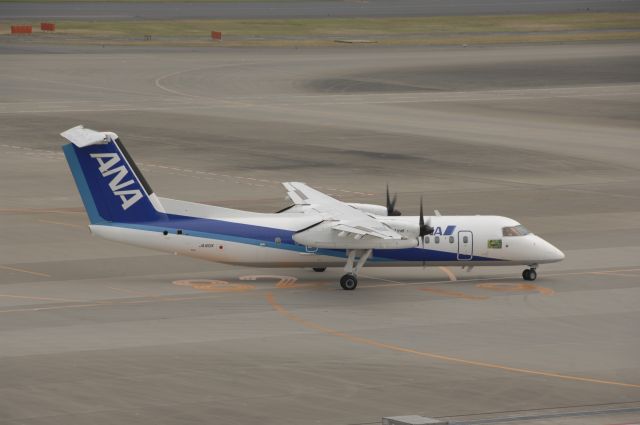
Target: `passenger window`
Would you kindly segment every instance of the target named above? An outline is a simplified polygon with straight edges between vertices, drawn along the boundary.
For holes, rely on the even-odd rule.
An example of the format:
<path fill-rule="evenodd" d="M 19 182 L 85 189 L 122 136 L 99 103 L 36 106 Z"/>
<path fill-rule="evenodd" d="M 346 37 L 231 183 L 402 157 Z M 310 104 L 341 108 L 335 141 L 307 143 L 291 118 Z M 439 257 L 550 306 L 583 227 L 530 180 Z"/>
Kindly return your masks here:
<path fill-rule="evenodd" d="M 449 237 L 449 242 L 452 243 L 454 243 L 454 237 L 452 236 Z"/>
<path fill-rule="evenodd" d="M 424 239 L 424 243 L 427 244 L 431 241 L 430 240 L 429 236 L 425 236 Z"/>
<path fill-rule="evenodd" d="M 440 243 L 440 238 L 439 236 L 435 236 L 435 237 L 434 239 L 436 244 Z"/>
<path fill-rule="evenodd" d="M 463 239 L 463 243 L 466 243 L 464 244 L 468 243 L 469 239 L 468 240 L 468 236 L 464 236 Z"/>

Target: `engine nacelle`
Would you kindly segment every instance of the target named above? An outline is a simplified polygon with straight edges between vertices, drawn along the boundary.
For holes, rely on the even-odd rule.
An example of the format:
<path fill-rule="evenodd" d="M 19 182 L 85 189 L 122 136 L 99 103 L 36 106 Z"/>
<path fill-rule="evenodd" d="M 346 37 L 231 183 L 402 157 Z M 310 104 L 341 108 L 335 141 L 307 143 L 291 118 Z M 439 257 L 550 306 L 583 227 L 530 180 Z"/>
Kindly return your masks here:
<path fill-rule="evenodd" d="M 352 203 L 346 204 L 366 213 L 372 214 L 380 216 L 387 216 L 387 208 L 383 206 L 379 205 L 372 204 Z"/>
<path fill-rule="evenodd" d="M 410 239 L 417 238 L 420 232 L 420 228 L 419 223 L 417 217 L 403 216 L 389 216 L 385 217 L 377 217 L 377 220 L 383 223 L 396 232 Z"/>

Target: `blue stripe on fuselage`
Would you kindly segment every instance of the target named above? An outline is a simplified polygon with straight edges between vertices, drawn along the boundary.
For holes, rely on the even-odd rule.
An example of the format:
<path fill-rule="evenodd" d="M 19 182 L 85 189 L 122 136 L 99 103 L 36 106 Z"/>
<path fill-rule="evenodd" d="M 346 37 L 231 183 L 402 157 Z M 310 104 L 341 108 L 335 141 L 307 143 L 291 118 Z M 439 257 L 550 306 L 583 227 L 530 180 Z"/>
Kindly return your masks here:
<path fill-rule="evenodd" d="M 299 245 L 291 238 L 295 232 L 288 230 L 237 223 L 213 219 L 197 218 L 168 214 L 168 220 L 159 222 L 125 223 L 106 223 L 106 225 L 147 231 L 176 233 L 177 230 L 182 230 L 184 235 L 254 245 L 261 245 L 277 249 L 282 249 L 297 252 L 306 252 L 306 247 Z M 374 250 L 369 261 L 407 261 L 426 262 L 457 261 L 457 252 L 451 252 L 419 248 Z M 318 249 L 316 254 L 342 258 L 347 258 L 346 249 Z M 486 257 L 474 256 L 473 261 L 500 261 L 500 259 Z M 275 238 L 281 238 L 281 243 L 275 244 Z"/>

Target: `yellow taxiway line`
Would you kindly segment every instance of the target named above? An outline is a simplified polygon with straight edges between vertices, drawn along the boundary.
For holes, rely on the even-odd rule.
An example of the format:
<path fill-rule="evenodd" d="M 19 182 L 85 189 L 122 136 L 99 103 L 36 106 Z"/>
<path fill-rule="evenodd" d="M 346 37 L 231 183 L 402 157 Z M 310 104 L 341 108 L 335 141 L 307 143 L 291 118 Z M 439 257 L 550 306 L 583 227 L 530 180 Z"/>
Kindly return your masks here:
<path fill-rule="evenodd" d="M 457 281 L 457 279 L 455 275 L 449 268 L 445 267 L 438 267 L 439 269 L 445 273 L 448 277 L 450 281 Z"/>
<path fill-rule="evenodd" d="M 411 349 L 366 338 L 356 336 L 330 328 L 321 325 L 304 319 L 288 310 L 275 299 L 274 294 L 270 292 L 265 295 L 266 300 L 272 307 L 276 311 L 282 316 L 303 326 L 320 332 L 325 334 L 342 338 L 350 341 L 356 343 L 389 350 L 455 363 L 492 369 L 516 373 L 556 378 L 565 380 L 624 387 L 640 389 L 640 385 L 636 384 L 563 374 L 554 372 L 520 368 L 492 363 L 471 360 Z"/>
<path fill-rule="evenodd" d="M 477 296 L 464 293 L 465 292 L 447 290 L 438 288 L 426 287 L 424 288 L 418 288 L 419 290 L 434 293 L 438 295 L 446 296 L 455 298 L 459 298 L 471 300 L 485 300 L 489 298 L 485 296 Z"/>

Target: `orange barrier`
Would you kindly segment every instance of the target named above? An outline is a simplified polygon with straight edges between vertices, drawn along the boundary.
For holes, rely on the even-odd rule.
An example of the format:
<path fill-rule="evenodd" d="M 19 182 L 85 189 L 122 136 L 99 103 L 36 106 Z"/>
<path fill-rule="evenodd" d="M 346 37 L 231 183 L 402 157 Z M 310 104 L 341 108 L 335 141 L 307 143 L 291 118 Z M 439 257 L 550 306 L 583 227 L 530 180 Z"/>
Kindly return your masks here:
<path fill-rule="evenodd" d="M 32 32 L 32 26 L 30 25 L 12 25 L 11 28 L 11 34 L 31 34 Z"/>
<path fill-rule="evenodd" d="M 211 38 L 214 40 L 221 40 L 222 38 L 222 33 L 217 31 L 212 31 L 211 34 Z"/>
<path fill-rule="evenodd" d="M 51 32 L 55 31 L 55 23 L 52 23 L 44 22 L 40 24 L 40 27 L 41 31 L 51 31 Z"/>

